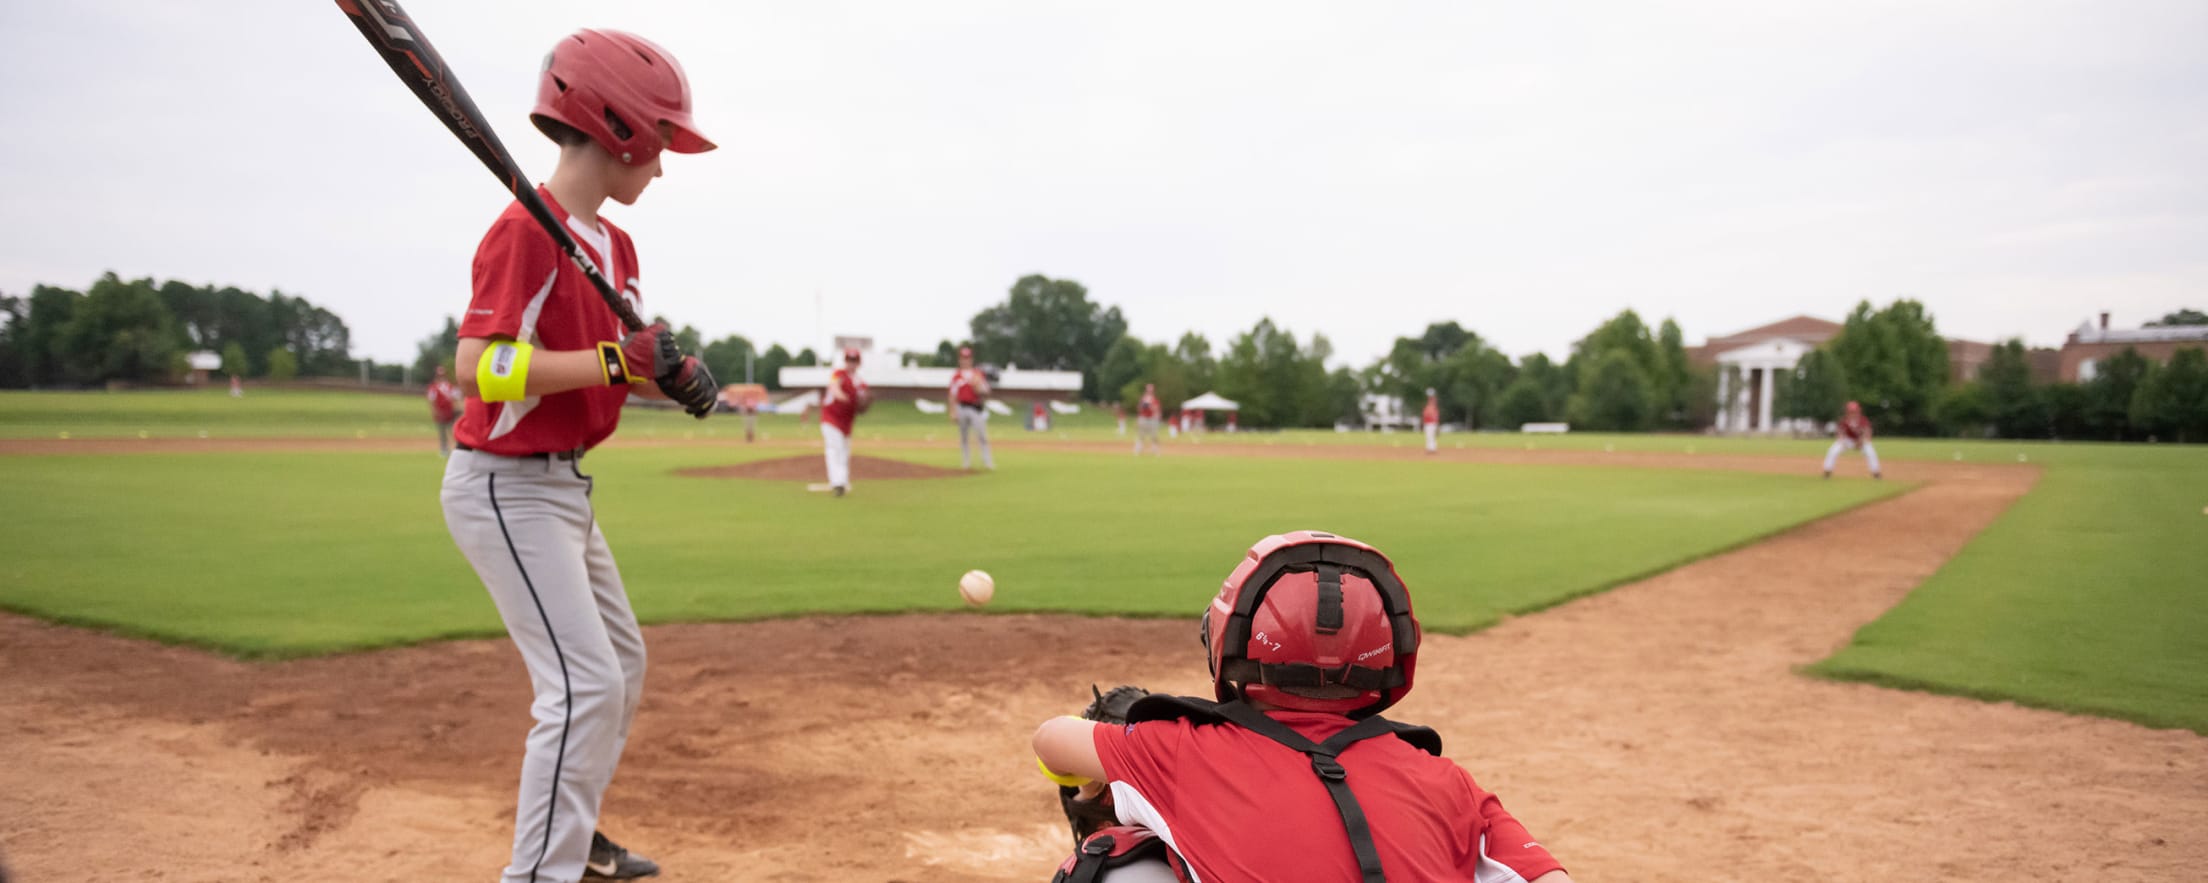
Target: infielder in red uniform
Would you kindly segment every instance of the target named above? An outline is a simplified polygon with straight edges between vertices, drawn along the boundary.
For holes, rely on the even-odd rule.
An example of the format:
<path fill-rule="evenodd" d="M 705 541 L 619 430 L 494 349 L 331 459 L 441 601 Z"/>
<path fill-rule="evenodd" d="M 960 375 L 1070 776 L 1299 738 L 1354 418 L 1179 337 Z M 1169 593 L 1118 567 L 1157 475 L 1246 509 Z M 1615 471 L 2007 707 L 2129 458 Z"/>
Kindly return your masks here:
<path fill-rule="evenodd" d="M 457 409 L 461 396 L 459 389 L 449 380 L 447 369 L 441 364 L 435 368 L 433 379 L 427 388 L 426 396 L 438 434 L 441 456 L 449 456 L 452 427 L 457 418 Z"/>
<path fill-rule="evenodd" d="M 984 468 L 994 470 L 994 463 L 986 428 L 988 414 L 985 403 L 992 390 L 986 375 L 975 368 L 971 347 L 961 347 L 958 353 L 958 367 L 954 372 L 948 390 L 950 419 L 959 429 L 962 469 L 972 469 L 971 439 L 978 437 Z"/>
<path fill-rule="evenodd" d="M 1422 412 L 1421 421 L 1425 439 L 1425 450 L 1430 455 L 1436 453 L 1438 448 L 1438 434 L 1440 419 L 1437 390 L 1429 387 L 1426 391 L 1426 402 Z"/>
<path fill-rule="evenodd" d="M 517 201 L 490 226 L 473 259 L 473 297 L 459 330 L 458 362 L 469 401 L 456 427 L 458 451 L 449 459 L 441 496 L 449 532 L 488 590 L 527 668 L 535 694 L 519 790 L 507 883 L 572 883 L 580 878 L 625 879 L 656 874 L 659 868 L 596 832 L 601 799 L 619 763 L 643 687 L 646 650 L 619 571 L 591 505 L 592 479 L 578 470 L 582 456 L 613 433 L 631 391 L 670 398 L 700 416 L 712 408 L 717 386 L 697 359 L 681 354 L 663 323 L 624 336 L 623 325 L 582 274 Z M 621 32 L 584 30 L 559 41 L 545 61 L 532 120 L 560 147 L 559 162 L 539 193 L 609 280 L 616 280 L 633 307 L 640 301 L 638 258 L 629 236 L 597 213 L 607 199 L 630 206 L 661 173 L 661 152 L 696 153 L 715 148 L 693 125 L 688 84 L 675 58 L 646 40 Z"/>
<path fill-rule="evenodd" d="M 1406 588 L 1386 557 L 1366 544 L 1329 534 L 1307 531 L 1267 537 L 1248 551 L 1206 610 L 1201 628 L 1217 701 L 1154 695 L 1135 701 L 1122 725 L 1061 716 L 1041 724 L 1031 740 L 1044 774 L 1066 787 L 1084 787 L 1083 780 L 1106 783 L 1111 810 L 1122 824 L 1146 829 L 1168 845 L 1185 881 L 1503 880 L 1564 883 L 1570 879 L 1559 864 L 1504 807 L 1452 761 L 1440 756 L 1440 737 L 1433 731 L 1380 718 L 1412 685 L 1420 633 Z"/>
<path fill-rule="evenodd" d="M 1862 413 L 1858 402 L 1849 400 L 1846 404 L 1844 415 L 1837 424 L 1836 436 L 1823 462 L 1823 473 L 1825 478 L 1830 478 L 1839 455 L 1845 450 L 1860 448 L 1866 457 L 1873 478 L 1882 478 L 1880 463 L 1872 443 L 1872 427 L 1870 421 Z"/>
<path fill-rule="evenodd" d="M 856 376 L 862 356 L 857 348 L 848 348 L 843 353 L 842 366 L 833 371 L 828 385 L 823 391 L 821 429 L 823 437 L 828 481 L 835 496 L 841 497 L 849 492 L 850 439 L 856 415 L 864 411 L 869 403 L 869 394 L 866 384 Z"/>
<path fill-rule="evenodd" d="M 1155 383 L 1146 383 L 1137 406 L 1137 436 L 1134 446 L 1134 453 L 1139 456 L 1146 442 L 1155 457 L 1161 453 L 1158 436 L 1161 426 L 1161 407 L 1155 391 Z"/>

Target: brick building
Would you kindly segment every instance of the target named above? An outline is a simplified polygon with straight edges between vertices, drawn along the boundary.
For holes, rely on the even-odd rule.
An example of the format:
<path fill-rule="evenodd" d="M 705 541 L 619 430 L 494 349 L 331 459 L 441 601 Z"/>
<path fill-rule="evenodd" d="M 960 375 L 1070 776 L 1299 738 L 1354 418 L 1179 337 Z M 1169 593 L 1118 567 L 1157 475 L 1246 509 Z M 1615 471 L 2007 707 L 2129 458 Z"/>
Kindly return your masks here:
<path fill-rule="evenodd" d="M 2109 328 L 2110 314 L 2102 311 L 2097 325 L 2088 320 L 2070 334 L 2059 352 L 2058 378 L 2064 382 L 2084 382 L 2094 378 L 2096 364 L 2130 347 L 2150 361 L 2164 364 L 2178 351 L 2184 349 L 2208 349 L 2208 326 L 2180 326 L 2128 329 Z"/>

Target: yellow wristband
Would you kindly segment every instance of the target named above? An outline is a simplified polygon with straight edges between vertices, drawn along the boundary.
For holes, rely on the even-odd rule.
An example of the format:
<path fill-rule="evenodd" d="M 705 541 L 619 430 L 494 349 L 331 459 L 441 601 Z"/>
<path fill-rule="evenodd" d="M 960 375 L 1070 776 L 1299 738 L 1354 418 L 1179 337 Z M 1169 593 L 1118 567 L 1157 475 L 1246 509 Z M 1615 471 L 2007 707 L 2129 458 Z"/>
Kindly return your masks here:
<path fill-rule="evenodd" d="M 1045 778 L 1062 787 L 1070 787 L 1077 788 L 1092 783 L 1091 779 L 1075 775 L 1057 773 L 1051 769 L 1038 757 L 1035 764 Z"/>
<path fill-rule="evenodd" d="M 481 399 L 487 402 L 519 401 L 526 397 L 526 379 L 533 352 L 532 345 L 515 341 L 502 341 L 491 344 L 484 352 L 477 369 L 477 387 Z"/>
<path fill-rule="evenodd" d="M 639 384 L 650 382 L 652 378 L 636 376 L 629 368 L 624 350 L 619 342 L 607 341 L 596 344 L 606 385 L 613 385 L 622 383 Z"/>

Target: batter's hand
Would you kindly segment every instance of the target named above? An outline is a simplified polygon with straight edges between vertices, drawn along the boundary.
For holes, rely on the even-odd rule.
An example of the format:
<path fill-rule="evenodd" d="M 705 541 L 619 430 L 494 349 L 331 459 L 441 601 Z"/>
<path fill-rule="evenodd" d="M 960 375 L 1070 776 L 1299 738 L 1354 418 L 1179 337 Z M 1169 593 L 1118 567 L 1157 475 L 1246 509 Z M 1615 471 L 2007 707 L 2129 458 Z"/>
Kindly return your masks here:
<path fill-rule="evenodd" d="M 657 377 L 658 387 L 669 399 L 683 406 L 692 416 L 702 419 L 712 412 L 718 393 L 718 385 L 704 364 L 695 357 L 678 354 L 670 371 Z M 673 346 L 670 338 L 666 347 L 671 351 Z"/>
<path fill-rule="evenodd" d="M 654 381 L 675 368 L 681 357 L 666 323 L 653 323 L 645 328 L 628 334 L 620 343 L 621 376 L 617 377 L 608 371 L 608 384 L 623 381 L 638 384 Z"/>

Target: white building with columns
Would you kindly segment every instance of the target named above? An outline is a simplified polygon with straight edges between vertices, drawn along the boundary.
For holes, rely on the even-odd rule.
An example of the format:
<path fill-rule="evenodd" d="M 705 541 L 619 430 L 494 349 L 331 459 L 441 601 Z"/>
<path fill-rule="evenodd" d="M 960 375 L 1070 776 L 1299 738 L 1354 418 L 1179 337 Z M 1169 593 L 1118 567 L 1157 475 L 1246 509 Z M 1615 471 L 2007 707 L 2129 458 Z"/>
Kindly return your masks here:
<path fill-rule="evenodd" d="M 1776 418 L 1774 410 L 1779 378 L 1797 365 L 1803 356 L 1837 335 L 1843 325 L 1807 316 L 1798 316 L 1710 340 L 1689 353 L 1692 361 L 1718 367 L 1717 409 L 1714 427 L 1720 434 L 1768 433 L 1808 428 L 1803 422 Z"/>

